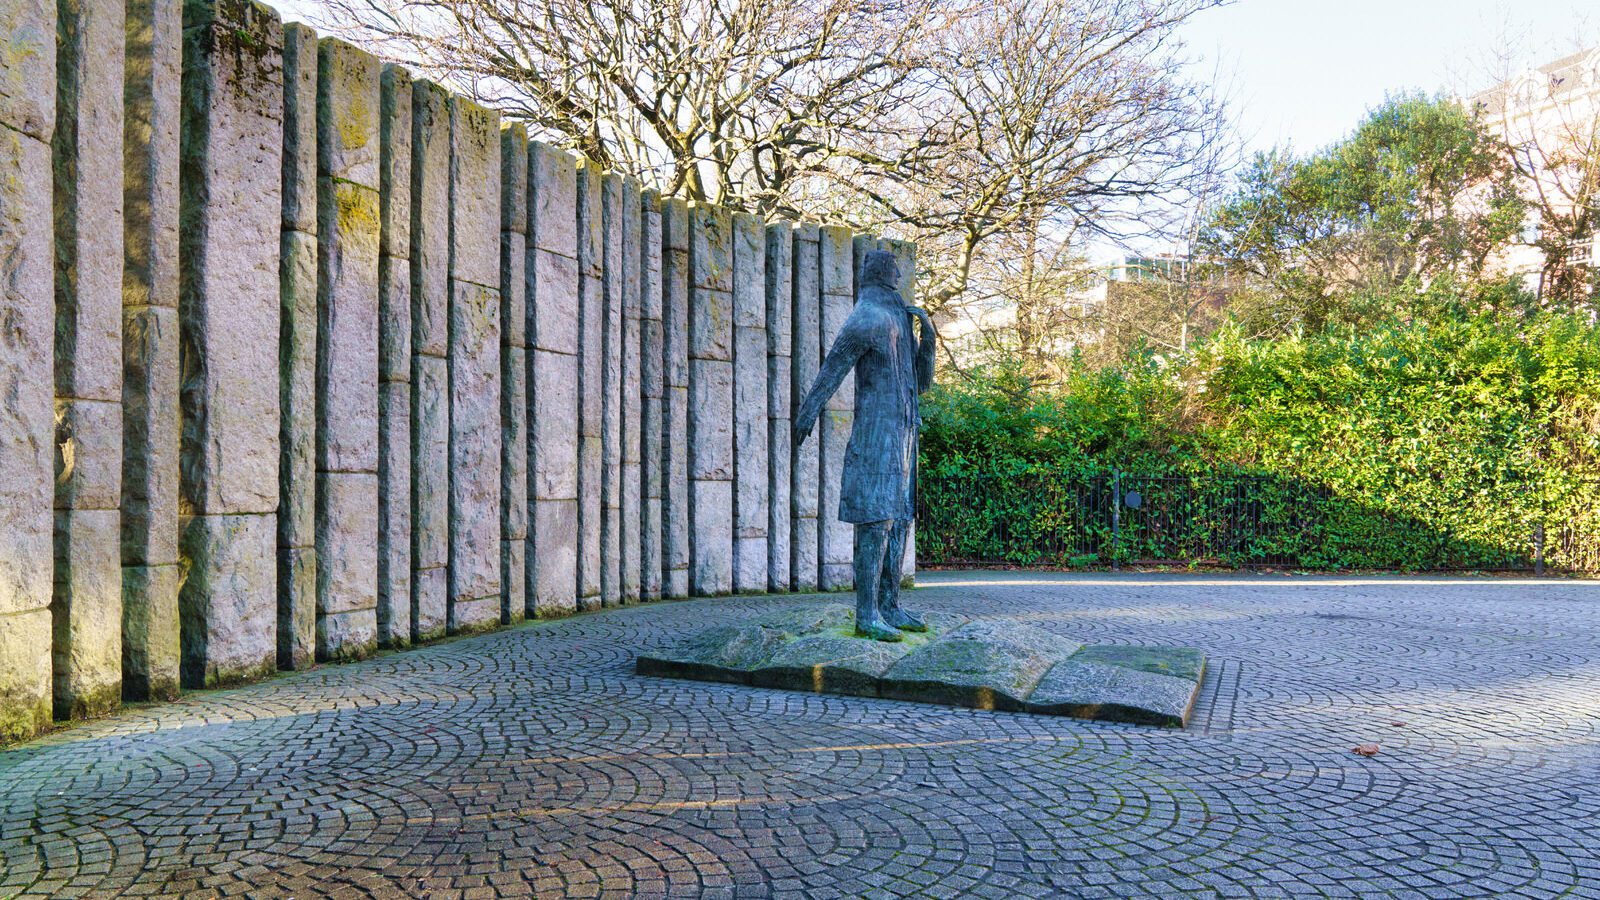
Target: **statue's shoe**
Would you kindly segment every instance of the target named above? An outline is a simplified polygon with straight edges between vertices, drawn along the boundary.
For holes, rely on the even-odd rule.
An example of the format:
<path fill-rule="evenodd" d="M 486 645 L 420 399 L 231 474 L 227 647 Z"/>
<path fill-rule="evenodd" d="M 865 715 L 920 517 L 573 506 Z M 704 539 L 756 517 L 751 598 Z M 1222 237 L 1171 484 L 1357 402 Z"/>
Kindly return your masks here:
<path fill-rule="evenodd" d="M 886 642 L 899 642 L 903 640 L 903 636 L 896 630 L 881 623 L 868 622 L 864 627 L 858 624 L 855 633 L 857 637 Z"/>
<path fill-rule="evenodd" d="M 928 626 L 924 620 L 896 606 L 883 612 L 884 618 L 890 625 L 902 631 L 917 633 L 924 633 L 928 631 Z"/>

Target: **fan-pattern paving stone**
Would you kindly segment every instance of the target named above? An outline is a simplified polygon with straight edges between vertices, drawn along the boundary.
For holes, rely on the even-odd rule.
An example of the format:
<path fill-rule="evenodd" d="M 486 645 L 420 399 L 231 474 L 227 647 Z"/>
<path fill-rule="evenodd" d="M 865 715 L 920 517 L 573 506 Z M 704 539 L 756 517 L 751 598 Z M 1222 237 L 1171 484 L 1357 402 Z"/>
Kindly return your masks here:
<path fill-rule="evenodd" d="M 630 607 L 524 626 L 134 710 L 0 753 L 0 897 L 144 896 L 377 897 L 1130 897 L 1600 897 L 1600 852 L 1591 825 L 1600 818 L 1600 627 L 1592 585 L 1557 582 L 926 573 L 908 603 L 918 609 L 1008 619 L 1097 644 L 1176 644 L 1204 648 L 1210 663 L 1192 724 L 1181 731 L 634 676 L 634 651 L 672 647 L 688 629 L 741 621 L 815 599 L 756 596 Z M 1369 740 L 1383 748 L 1370 760 L 1349 751 Z"/>

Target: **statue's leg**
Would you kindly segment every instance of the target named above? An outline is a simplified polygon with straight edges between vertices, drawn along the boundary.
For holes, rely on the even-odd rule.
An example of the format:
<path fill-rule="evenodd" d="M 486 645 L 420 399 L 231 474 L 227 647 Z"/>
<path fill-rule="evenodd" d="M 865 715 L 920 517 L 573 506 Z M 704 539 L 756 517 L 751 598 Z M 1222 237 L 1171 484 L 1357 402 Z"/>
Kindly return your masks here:
<path fill-rule="evenodd" d="M 924 632 L 928 630 L 924 620 L 900 608 L 899 603 L 905 546 L 910 526 L 909 521 L 897 520 L 891 523 L 879 586 L 879 612 L 887 623 L 903 631 Z"/>
<path fill-rule="evenodd" d="M 854 569 L 856 596 L 856 636 L 884 641 L 898 641 L 902 639 L 899 632 L 885 623 L 878 610 L 878 590 L 885 551 L 892 523 L 884 521 L 854 525 Z"/>

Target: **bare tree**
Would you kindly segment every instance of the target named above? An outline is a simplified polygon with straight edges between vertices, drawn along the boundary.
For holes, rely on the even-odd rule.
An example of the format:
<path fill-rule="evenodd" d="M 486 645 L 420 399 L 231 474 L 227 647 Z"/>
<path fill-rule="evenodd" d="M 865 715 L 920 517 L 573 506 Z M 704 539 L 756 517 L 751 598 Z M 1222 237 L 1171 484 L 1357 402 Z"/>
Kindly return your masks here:
<path fill-rule="evenodd" d="M 940 23 L 944 0 L 321 0 L 329 13 L 319 24 L 458 87 L 605 165 L 644 177 L 670 194 L 770 212 L 787 208 L 795 191 L 842 147 L 870 144 L 888 113 L 915 100 L 912 80 L 922 33 Z"/>
<path fill-rule="evenodd" d="M 1229 0 L 325 0 L 327 27 L 462 88 L 574 149 L 676 194 L 777 215 L 807 214 L 918 241 L 921 297 L 935 313 L 969 292 L 1011 291 L 1032 348 L 1053 325 L 1045 310 L 1080 236 L 1115 234 L 1139 206 L 1139 226 L 1148 227 L 1159 204 L 1177 200 L 1227 126 L 1212 85 L 1194 77 L 1176 32 L 1186 19 Z"/>
<path fill-rule="evenodd" d="M 1527 204 L 1534 233 L 1525 244 L 1536 251 L 1539 301 L 1544 305 L 1574 307 L 1591 301 L 1597 286 L 1594 242 L 1600 235 L 1600 46 L 1600 20 L 1581 17 L 1572 24 L 1567 52 L 1560 58 L 1536 67 L 1527 65 L 1551 50 L 1531 44 L 1526 28 L 1509 21 L 1500 30 L 1498 40 L 1455 77 L 1458 85 L 1496 85 L 1473 95 L 1475 110 L 1510 148 L 1520 194 Z"/>
<path fill-rule="evenodd" d="M 992 0 L 933 34 L 923 74 L 932 89 L 913 134 L 917 140 L 894 157 L 881 153 L 859 155 L 858 180 L 885 224 L 910 230 L 923 254 L 924 297 L 935 310 L 966 292 L 992 238 L 1014 233 L 1118 236 L 1131 223 L 1147 229 L 1162 203 L 1178 202 L 1208 156 L 1203 149 L 1222 139 L 1228 124 L 1212 84 L 1194 79 L 1176 30 L 1191 17 L 1226 0 Z"/>
<path fill-rule="evenodd" d="M 1511 88 L 1521 96 L 1510 99 L 1496 120 L 1511 147 L 1522 192 L 1539 226 L 1532 242 L 1543 258 L 1537 291 L 1541 302 L 1570 308 L 1589 301 L 1595 288 L 1594 245 L 1600 230 L 1600 50 L 1586 60 L 1593 72 L 1572 72 L 1519 79 Z"/>

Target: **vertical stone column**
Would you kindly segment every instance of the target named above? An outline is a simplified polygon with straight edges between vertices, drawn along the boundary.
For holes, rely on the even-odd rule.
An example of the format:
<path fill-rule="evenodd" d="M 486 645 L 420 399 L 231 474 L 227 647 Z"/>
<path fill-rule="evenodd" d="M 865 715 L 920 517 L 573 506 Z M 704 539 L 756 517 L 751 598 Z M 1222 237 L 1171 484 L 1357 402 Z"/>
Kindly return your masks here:
<path fill-rule="evenodd" d="M 54 715 L 61 719 L 102 715 L 116 709 L 122 694 L 120 518 L 122 439 L 121 289 L 123 253 L 122 111 L 124 16 L 122 5 L 65 0 L 58 4 L 56 76 L 57 104 L 53 146 L 55 250 L 55 472 L 53 639 Z"/>
<path fill-rule="evenodd" d="M 788 223 L 777 223 L 765 228 L 765 253 L 764 292 L 766 335 L 766 410 L 768 425 L 768 522 L 767 589 L 773 593 L 792 590 L 791 547 L 791 453 L 792 329 L 793 229 Z"/>
<path fill-rule="evenodd" d="M 844 590 L 853 587 L 853 526 L 838 519 L 841 482 L 845 453 L 853 421 L 854 403 L 853 378 L 851 374 L 827 403 L 817 429 L 820 446 L 821 469 L 818 519 L 820 539 L 819 560 L 819 588 L 829 591 Z M 854 280 L 852 235 L 847 227 L 826 226 L 820 229 L 819 258 L 821 300 L 821 353 L 825 354 L 832 346 L 854 304 L 853 286 Z"/>
<path fill-rule="evenodd" d="M 601 174 L 598 164 L 588 160 L 578 160 L 576 222 L 579 281 L 578 301 L 579 357 L 578 398 L 579 455 L 578 476 L 578 607 L 584 611 L 602 606 L 601 584 L 603 500 L 601 482 L 603 473 L 604 281 Z"/>
<path fill-rule="evenodd" d="M 624 278 L 622 258 L 622 179 L 614 173 L 607 173 L 601 179 L 601 254 L 603 266 L 603 288 L 601 330 L 601 438 L 602 442 L 600 576 L 602 604 L 610 607 L 621 603 L 621 500 L 622 466 L 621 428 L 622 333 Z"/>
<path fill-rule="evenodd" d="M 573 158 L 537 141 L 530 141 L 528 169 L 526 292 L 528 360 L 528 462 L 530 505 L 527 559 L 529 614 L 547 618 L 576 610 L 578 542 L 578 407 L 579 355 L 578 303 L 579 279 L 576 236 L 577 168 Z"/>
<path fill-rule="evenodd" d="M 448 372 L 450 152 L 448 93 L 432 82 L 414 81 L 412 87 L 411 178 L 410 200 L 411 401 L 410 405 L 411 461 L 412 637 L 415 642 L 445 635 L 448 609 L 450 417 Z"/>
<path fill-rule="evenodd" d="M 121 519 L 123 695 L 132 700 L 172 699 L 179 688 L 178 562 L 178 236 L 179 122 L 181 102 L 182 0 L 133 0 L 127 4 L 124 79 L 122 331 L 123 378 Z"/>
<path fill-rule="evenodd" d="M 688 328 L 689 398 L 687 442 L 689 447 L 690 591 L 699 596 L 725 595 L 733 590 L 733 524 L 734 429 L 733 340 L 733 246 L 731 214 L 723 208 L 702 204 L 689 205 L 690 283 Z"/>
<path fill-rule="evenodd" d="M 798 409 L 816 377 L 820 366 L 821 324 L 819 249 L 819 228 L 813 224 L 801 224 L 794 229 L 792 264 L 791 380 L 790 410 Z M 819 581 L 819 524 L 820 434 L 815 433 L 791 454 L 791 576 L 793 589 L 802 592 L 816 591 Z"/>
<path fill-rule="evenodd" d="M 664 597 L 675 598 L 687 597 L 690 589 L 690 529 L 688 463 L 689 372 L 688 353 L 688 317 L 690 272 L 689 251 L 689 207 L 684 201 L 672 198 L 663 200 L 661 209 L 662 255 L 663 374 L 662 451 L 662 557 Z"/>
<path fill-rule="evenodd" d="M 734 494 L 734 590 L 741 593 L 759 593 L 768 590 L 769 479 L 768 352 L 766 305 L 766 241 L 761 219 L 748 213 L 735 213 L 732 223 L 733 278 Z"/>
<path fill-rule="evenodd" d="M 7 312 L 5 351 L 0 354 L 0 438 L 0 740 L 22 739 L 48 727 L 52 710 L 51 634 L 53 382 L 51 376 L 54 319 L 51 143 L 55 125 L 56 3 L 52 0 L 15 0 L 0 6 L 0 257 L 7 277 L 0 281 L 0 304 Z"/>
<path fill-rule="evenodd" d="M 527 427 L 527 287 L 525 269 L 528 250 L 528 143 L 524 126 L 517 124 L 502 129 L 500 154 L 501 222 L 500 264 L 501 490 L 501 622 L 508 625 L 524 620 L 528 606 L 526 562 L 529 508 Z"/>
<path fill-rule="evenodd" d="M 376 58 L 339 40 L 324 39 L 319 43 L 317 103 L 318 192 L 317 469 L 317 657 L 325 661 L 358 658 L 369 654 L 377 644 L 379 377 L 379 136 L 380 64 Z"/>
<path fill-rule="evenodd" d="M 275 11 L 249 0 L 186 6 L 183 81 L 180 277 L 180 350 L 182 433 L 180 470 L 181 560 L 186 569 L 179 602 L 185 686 L 211 686 L 269 673 L 276 663 L 276 574 L 274 561 L 279 453 L 279 384 L 271 375 L 279 361 L 283 31 Z"/>
<path fill-rule="evenodd" d="M 640 260 L 639 338 L 640 344 L 640 441 L 642 502 L 640 513 L 640 596 L 645 601 L 659 599 L 662 594 L 662 493 L 663 339 L 662 306 L 662 220 L 659 194 L 648 190 L 642 193 L 639 242 Z"/>
<path fill-rule="evenodd" d="M 284 99 L 280 257 L 280 313 L 279 396 L 280 412 L 279 503 L 277 513 L 277 664 L 280 669 L 301 669 L 314 661 L 316 645 L 317 574 L 316 553 L 318 259 L 317 138 L 318 39 L 312 28 L 293 22 L 284 27 Z"/>
<path fill-rule="evenodd" d="M 640 242 L 642 219 L 639 183 L 631 179 L 623 179 L 621 187 L 621 289 L 622 295 L 620 413 L 619 426 L 621 445 L 620 488 L 620 587 L 622 603 L 638 602 L 641 596 L 641 447 L 642 433 L 641 410 L 641 265 Z"/>
<path fill-rule="evenodd" d="M 498 625 L 501 617 L 501 425 L 499 255 L 500 195 L 500 144 L 498 114 L 458 96 L 450 97 L 451 148 L 449 222 L 450 227 L 449 386 L 450 401 L 449 466 L 449 512 L 450 630 L 455 633 L 483 630 Z"/>
<path fill-rule="evenodd" d="M 379 646 L 398 648 L 409 646 L 412 639 L 411 427 L 412 309 L 410 285 L 411 201 L 412 78 L 404 68 L 386 63 L 380 77 L 379 142 L 379 205 L 380 237 L 378 267 L 378 378 L 378 520 L 377 625 Z"/>
<path fill-rule="evenodd" d="M 901 293 L 908 305 L 916 305 L 916 245 L 909 241 L 885 240 L 882 247 L 895 253 L 901 278 L 900 287 Z M 915 580 L 916 560 L 916 540 L 915 521 L 908 530 L 902 572 L 902 583 L 906 586 L 912 586 Z M 913 478 L 919 470 L 913 467 Z"/>

